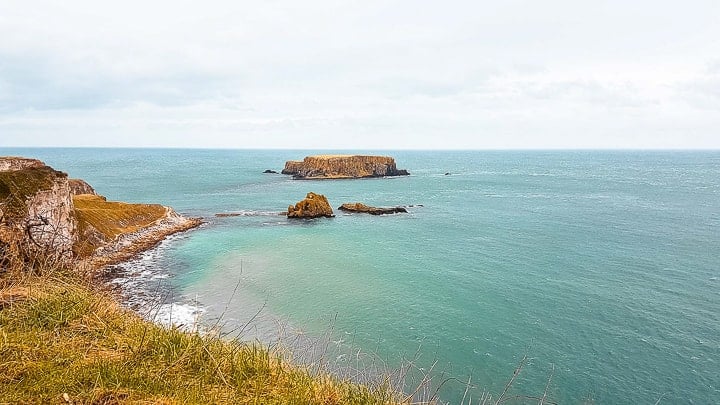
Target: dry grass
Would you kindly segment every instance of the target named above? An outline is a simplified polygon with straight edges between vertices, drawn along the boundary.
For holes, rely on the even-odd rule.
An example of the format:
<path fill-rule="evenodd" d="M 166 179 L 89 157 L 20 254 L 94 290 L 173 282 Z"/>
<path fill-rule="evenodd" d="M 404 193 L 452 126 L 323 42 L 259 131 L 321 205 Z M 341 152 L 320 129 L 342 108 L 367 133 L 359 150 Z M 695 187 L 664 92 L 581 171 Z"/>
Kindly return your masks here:
<path fill-rule="evenodd" d="M 73 199 L 80 238 L 74 249 L 77 256 L 84 257 L 90 255 L 94 250 L 121 235 L 131 233 L 146 227 L 164 217 L 167 208 L 157 204 L 135 204 L 106 201 L 103 197 L 94 195 L 75 195 Z"/>
<path fill-rule="evenodd" d="M 0 200 L 2 203 L 5 217 L 12 217 L 19 218 L 24 216 L 27 211 L 25 199 L 29 196 L 35 195 L 40 190 L 44 190 L 50 188 L 57 177 L 67 177 L 64 173 L 55 170 L 49 167 L 46 166 L 42 167 L 36 167 L 12 171 L 0 172 Z"/>
<path fill-rule="evenodd" d="M 109 241 L 121 234 L 133 232 L 145 227 L 164 216 L 166 209 L 162 205 L 154 204 L 134 204 L 106 201 L 102 197 L 94 195 L 75 195 L 73 201 L 81 233 L 89 225 L 102 234 Z"/>
<path fill-rule="evenodd" d="M 282 404 L 393 404 L 403 402 L 402 395 L 384 385 L 373 387 L 359 385 L 288 363 L 285 352 L 256 344 L 225 340 L 217 336 L 186 332 L 153 324 L 122 308 L 109 296 L 95 288 L 78 275 L 75 269 L 59 266 L 27 272 L 25 266 L 7 266 L 0 274 L 0 403 L 65 403 L 64 395 L 74 403 L 102 404 L 121 403 L 163 403 L 170 404 L 201 403 Z"/>

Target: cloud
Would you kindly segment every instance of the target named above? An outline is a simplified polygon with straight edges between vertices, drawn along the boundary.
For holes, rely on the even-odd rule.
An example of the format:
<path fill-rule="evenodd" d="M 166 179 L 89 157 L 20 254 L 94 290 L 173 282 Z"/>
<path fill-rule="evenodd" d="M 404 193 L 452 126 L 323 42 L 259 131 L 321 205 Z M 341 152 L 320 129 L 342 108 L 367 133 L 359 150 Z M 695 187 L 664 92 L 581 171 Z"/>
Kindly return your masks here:
<path fill-rule="evenodd" d="M 717 128 L 718 64 L 707 57 L 720 54 L 720 44 L 706 39 L 720 36 L 714 17 L 720 9 L 716 2 L 693 0 L 683 6 L 661 1 L 581 3 L 557 0 L 547 2 L 395 1 L 312 1 L 300 3 L 284 0 L 261 2 L 129 1 L 112 5 L 89 1 L 62 3 L 7 0 L 0 21 L 0 144 L 69 145 L 315 147 L 475 147 L 661 147 L 665 146 L 720 147 L 720 141 L 709 137 Z"/>

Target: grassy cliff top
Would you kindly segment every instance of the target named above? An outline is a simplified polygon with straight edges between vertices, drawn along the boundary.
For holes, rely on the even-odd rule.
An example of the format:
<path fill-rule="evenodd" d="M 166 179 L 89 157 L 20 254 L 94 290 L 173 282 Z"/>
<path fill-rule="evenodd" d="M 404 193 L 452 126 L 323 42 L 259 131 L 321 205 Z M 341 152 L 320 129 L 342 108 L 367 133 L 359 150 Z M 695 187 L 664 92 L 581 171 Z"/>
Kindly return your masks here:
<path fill-rule="evenodd" d="M 67 174 L 55 170 L 47 166 L 40 166 L 38 167 L 30 167 L 17 170 L 7 171 L 0 171 L 0 203 L 6 216 L 16 218 L 23 217 L 27 212 L 26 200 L 36 194 L 38 191 L 50 189 L 58 178 L 66 178 Z"/>
<path fill-rule="evenodd" d="M 145 227 L 160 219 L 165 215 L 167 210 L 164 206 L 157 204 L 136 204 L 107 201 L 101 196 L 84 194 L 73 196 L 73 202 L 81 234 L 90 226 L 101 234 L 107 240 L 111 240 L 121 234 L 133 232 Z"/>

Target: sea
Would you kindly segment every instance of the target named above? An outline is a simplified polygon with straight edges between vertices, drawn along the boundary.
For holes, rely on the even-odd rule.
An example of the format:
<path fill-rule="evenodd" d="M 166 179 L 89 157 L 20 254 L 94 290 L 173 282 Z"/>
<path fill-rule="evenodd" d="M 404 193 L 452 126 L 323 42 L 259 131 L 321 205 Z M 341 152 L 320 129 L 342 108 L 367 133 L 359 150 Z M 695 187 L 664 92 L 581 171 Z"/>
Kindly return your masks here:
<path fill-rule="evenodd" d="M 538 403 L 538 397 L 560 404 L 720 404 L 720 151 L 376 151 L 0 148 L 0 154 L 38 158 L 73 177 L 84 179 L 110 200 L 167 204 L 186 216 L 203 217 L 202 227 L 171 237 L 156 248 L 113 269 L 131 307 L 154 312 L 159 322 L 219 328 L 234 338 L 271 343 L 278 336 L 294 335 L 302 342 L 327 340 L 322 354 L 336 371 L 364 369 L 370 374 L 404 369 L 433 382 L 429 392 L 448 404 L 475 403 L 489 392 L 496 400 L 507 387 L 508 403 Z M 263 174 L 266 169 L 280 171 L 287 161 L 318 153 L 390 154 L 411 176 L 375 179 L 302 181 L 280 174 Z M 347 202 L 407 208 L 408 213 L 379 216 L 337 213 L 335 218 L 290 220 L 279 214 L 311 192 L 324 194 L 335 208 Z M 164 300 L 148 309 L 146 297 L 161 292 Z M 218 213 L 234 213 L 238 216 L 216 217 Z M 317 362 L 317 356 L 297 357 Z"/>

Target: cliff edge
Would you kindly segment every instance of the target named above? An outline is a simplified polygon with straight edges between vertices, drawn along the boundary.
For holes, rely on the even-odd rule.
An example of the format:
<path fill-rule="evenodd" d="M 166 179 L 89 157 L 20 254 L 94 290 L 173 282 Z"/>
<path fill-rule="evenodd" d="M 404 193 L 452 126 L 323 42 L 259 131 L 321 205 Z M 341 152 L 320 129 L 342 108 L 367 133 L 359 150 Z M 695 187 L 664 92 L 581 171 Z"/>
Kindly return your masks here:
<path fill-rule="evenodd" d="M 19 157 L 0 157 L 0 242 L 6 242 L 12 239 L 21 241 L 31 248 L 50 249 L 63 255 L 70 255 L 73 247 L 77 240 L 77 223 L 67 174 L 53 169 L 38 160 Z"/>
<path fill-rule="evenodd" d="M 106 201 L 105 197 L 97 195 L 92 187 L 82 180 L 68 179 L 67 174 L 56 170 L 35 159 L 16 157 L 0 157 L 0 247 L 7 246 L 15 240 L 35 249 L 54 252 L 65 257 L 87 258 L 92 263 L 98 265 L 112 263 L 127 259 L 139 251 L 149 248 L 170 234 L 186 230 L 199 225 L 202 221 L 177 215 L 171 208 L 156 204 L 134 204 Z"/>
<path fill-rule="evenodd" d="M 296 179 L 342 179 L 365 178 L 410 175 L 405 169 L 397 169 L 395 161 L 392 157 L 384 156 L 354 155 L 316 155 L 306 157 L 301 161 L 287 161 L 281 173 L 291 175 Z"/>

